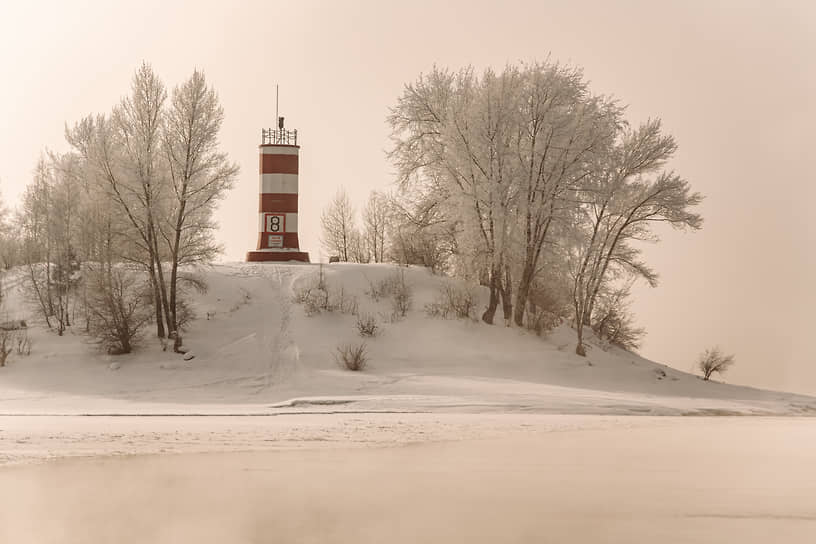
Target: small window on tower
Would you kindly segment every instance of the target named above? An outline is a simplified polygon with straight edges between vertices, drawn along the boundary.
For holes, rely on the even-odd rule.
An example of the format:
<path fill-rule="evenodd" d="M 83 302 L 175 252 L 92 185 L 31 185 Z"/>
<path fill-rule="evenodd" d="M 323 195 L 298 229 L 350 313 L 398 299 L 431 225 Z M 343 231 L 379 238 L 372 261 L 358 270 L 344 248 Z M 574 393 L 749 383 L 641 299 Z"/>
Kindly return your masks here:
<path fill-rule="evenodd" d="M 283 248 L 283 236 L 279 235 L 269 235 L 268 240 L 268 248 Z"/>

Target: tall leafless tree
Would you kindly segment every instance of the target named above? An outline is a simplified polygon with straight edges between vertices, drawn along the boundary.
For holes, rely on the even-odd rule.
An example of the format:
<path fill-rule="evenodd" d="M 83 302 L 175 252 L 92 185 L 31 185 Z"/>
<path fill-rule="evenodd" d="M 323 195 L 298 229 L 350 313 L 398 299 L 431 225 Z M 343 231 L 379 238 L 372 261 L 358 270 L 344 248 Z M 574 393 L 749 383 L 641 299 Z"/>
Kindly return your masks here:
<path fill-rule="evenodd" d="M 321 218 L 322 244 L 326 250 L 335 254 L 344 262 L 349 261 L 351 256 L 351 245 L 353 234 L 355 229 L 354 210 L 348 195 L 344 189 L 340 188 L 332 200 L 322 213 Z"/>
<path fill-rule="evenodd" d="M 390 212 L 389 200 L 387 196 L 374 190 L 370 195 L 367 203 L 363 211 L 363 221 L 364 237 L 374 262 L 384 262 L 385 258 L 386 236 Z"/>
<path fill-rule="evenodd" d="M 170 261 L 169 306 L 169 333 L 179 340 L 178 302 L 179 266 L 211 261 L 220 250 L 212 238 L 214 228 L 213 213 L 215 205 L 232 186 L 240 168 L 228 159 L 227 155 L 219 150 L 218 136 L 224 115 L 216 93 L 207 83 L 203 73 L 196 70 L 186 82 L 175 88 L 165 118 L 163 147 L 172 189 L 166 223 L 160 223 L 159 231 L 168 248 Z"/>
<path fill-rule="evenodd" d="M 691 191 L 689 183 L 674 173 L 661 169 L 677 148 L 672 136 L 662 134 L 660 122 L 653 119 L 636 130 L 626 133 L 621 142 L 610 155 L 605 167 L 586 187 L 587 203 L 581 209 L 586 217 L 584 233 L 577 241 L 574 261 L 573 294 L 577 339 L 576 354 L 585 355 L 583 340 L 584 326 L 590 324 L 595 303 L 600 291 L 615 269 L 642 277 L 651 285 L 656 285 L 657 275 L 640 258 L 640 250 L 634 245 L 638 242 L 657 240 L 650 227 L 655 223 L 667 223 L 676 228 L 700 229 L 703 217 L 691 210 L 703 200 L 701 194 Z"/>

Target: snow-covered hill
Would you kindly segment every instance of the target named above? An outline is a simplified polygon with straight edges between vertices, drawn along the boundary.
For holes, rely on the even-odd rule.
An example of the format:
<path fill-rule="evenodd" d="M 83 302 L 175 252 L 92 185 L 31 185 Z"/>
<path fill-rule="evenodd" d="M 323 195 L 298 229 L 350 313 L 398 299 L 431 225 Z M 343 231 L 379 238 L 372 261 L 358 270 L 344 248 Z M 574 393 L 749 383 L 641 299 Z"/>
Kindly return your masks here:
<path fill-rule="evenodd" d="M 293 294 L 316 280 L 319 265 L 230 264 L 218 265 L 203 271 L 210 289 L 193 301 L 198 319 L 192 323 L 184 343 L 196 357 L 186 362 L 177 354 L 162 351 L 158 341 L 150 339 L 135 353 L 118 357 L 100 353 L 83 335 L 70 333 L 60 337 L 35 325 L 28 331 L 34 343 L 30 357 L 12 356 L 9 366 L 0 369 L 0 413 L 192 413 L 409 412 L 425 411 L 675 415 L 680 414 L 816 414 L 816 398 L 709 382 L 621 350 L 592 345 L 587 359 L 574 355 L 574 333 L 564 324 L 543 338 L 527 331 L 474 321 L 432 318 L 424 312 L 446 280 L 417 267 L 399 269 L 392 265 L 335 264 L 323 267 L 329 290 L 347 300 L 355 300 L 359 312 L 375 315 L 381 330 L 375 338 L 363 339 L 358 335 L 355 316 L 338 311 L 309 316 Z M 368 291 L 395 273 L 403 273 L 414 295 L 407 317 L 393 320 L 390 298 L 374 299 Z M 332 355 L 340 344 L 365 341 L 371 362 L 362 373 L 340 369 Z M 30 317 L 13 288 L 6 301 L 6 313 L 15 318 Z"/>

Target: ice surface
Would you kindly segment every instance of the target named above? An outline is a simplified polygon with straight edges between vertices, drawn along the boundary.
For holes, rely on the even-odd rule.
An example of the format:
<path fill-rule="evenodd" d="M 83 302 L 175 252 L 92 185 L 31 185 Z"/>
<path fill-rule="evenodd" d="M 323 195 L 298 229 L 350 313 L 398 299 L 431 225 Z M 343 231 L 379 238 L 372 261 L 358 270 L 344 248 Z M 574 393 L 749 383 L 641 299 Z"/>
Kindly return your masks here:
<path fill-rule="evenodd" d="M 103 444 L 105 433 L 122 433 L 114 442 L 126 450 L 126 436 L 147 445 L 153 437 L 170 451 L 203 451 L 209 438 L 221 453 L 78 459 L 0 468 L 0 542 L 219 543 L 301 542 L 306 543 L 543 543 L 812 543 L 816 528 L 816 482 L 811 464 L 816 453 L 816 427 L 810 418 L 655 417 L 534 415 L 376 414 L 364 416 L 310 415 L 257 418 L 76 418 L 65 423 L 78 440 Z M 32 426 L 31 441 L 56 430 L 51 422 L 37 423 L 31 418 L 0 418 L 0 428 Z M 230 454 L 228 448 L 257 450 Z"/>

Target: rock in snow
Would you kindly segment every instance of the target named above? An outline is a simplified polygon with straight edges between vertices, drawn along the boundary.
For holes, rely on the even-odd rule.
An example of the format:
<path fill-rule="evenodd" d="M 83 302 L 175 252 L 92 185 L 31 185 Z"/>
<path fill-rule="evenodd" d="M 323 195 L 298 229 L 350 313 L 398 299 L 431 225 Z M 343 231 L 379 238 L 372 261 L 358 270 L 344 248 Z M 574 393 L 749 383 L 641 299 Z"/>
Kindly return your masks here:
<path fill-rule="evenodd" d="M 108 366 L 109 370 L 113 370 L 114 371 L 120 369 L 121 365 L 121 363 L 119 362 L 113 362 Z"/>
<path fill-rule="evenodd" d="M 192 360 L 195 356 L 192 352 L 188 352 L 184 354 L 183 359 L 183 360 L 188 361 Z"/>

